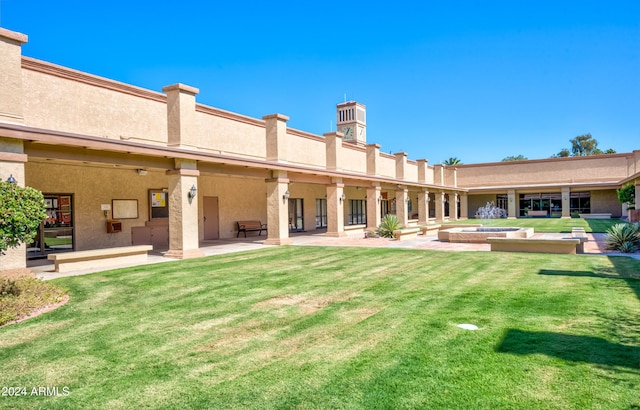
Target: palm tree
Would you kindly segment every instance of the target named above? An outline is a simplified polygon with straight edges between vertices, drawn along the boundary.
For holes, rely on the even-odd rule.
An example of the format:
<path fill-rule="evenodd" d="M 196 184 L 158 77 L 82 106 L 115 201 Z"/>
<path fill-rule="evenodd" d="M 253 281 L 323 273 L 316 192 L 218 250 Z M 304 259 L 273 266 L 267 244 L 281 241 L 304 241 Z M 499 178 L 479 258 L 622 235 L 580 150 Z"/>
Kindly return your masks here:
<path fill-rule="evenodd" d="M 456 157 L 450 157 L 450 158 L 443 161 L 443 164 L 446 165 L 457 165 L 462 164 L 461 160 Z"/>

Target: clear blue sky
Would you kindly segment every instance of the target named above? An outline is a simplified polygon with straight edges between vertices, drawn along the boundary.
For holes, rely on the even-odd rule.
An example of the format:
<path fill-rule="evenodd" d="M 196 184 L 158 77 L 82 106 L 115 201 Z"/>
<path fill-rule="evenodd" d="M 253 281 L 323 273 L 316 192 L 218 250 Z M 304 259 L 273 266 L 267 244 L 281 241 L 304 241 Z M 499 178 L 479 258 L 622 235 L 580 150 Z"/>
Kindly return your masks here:
<path fill-rule="evenodd" d="M 166 85 L 180 82 L 200 88 L 198 102 L 258 118 L 277 112 L 291 117 L 288 126 L 321 135 L 335 127 L 335 105 L 347 98 L 367 105 L 367 142 L 381 144 L 384 152 L 407 151 L 411 159 L 427 158 L 433 165 L 453 156 L 467 163 L 498 161 L 507 156 L 522 154 L 530 159 L 546 158 L 570 145 L 569 139 L 590 132 L 602 148 L 625 152 L 640 148 L 640 0 L 572 1 L 303 1 L 258 2 L 246 1 L 83 1 L 0 0 L 0 26 L 29 35 L 22 54 L 157 91 Z"/>

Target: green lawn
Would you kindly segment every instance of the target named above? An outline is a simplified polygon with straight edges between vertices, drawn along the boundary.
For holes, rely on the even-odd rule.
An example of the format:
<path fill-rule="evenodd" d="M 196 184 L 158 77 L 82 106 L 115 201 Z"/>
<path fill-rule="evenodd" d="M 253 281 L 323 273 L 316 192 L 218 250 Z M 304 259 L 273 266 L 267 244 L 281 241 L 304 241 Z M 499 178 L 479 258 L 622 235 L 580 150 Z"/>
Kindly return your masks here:
<path fill-rule="evenodd" d="M 389 249 L 284 246 L 262 250 L 132 268 L 56 280 L 70 290 L 71 302 L 58 310 L 20 324 L 0 328 L 0 378 L 2 386 L 49 387 L 67 388 L 71 395 L 59 397 L 0 397 L 0 408 L 91 409 L 174 408 L 313 408 L 572 409 L 581 408 L 631 409 L 640 407 L 640 261 L 624 257 L 473 252 L 447 252 Z M 466 331 L 455 326 L 464 322 L 479 325 L 480 331 Z"/>
<path fill-rule="evenodd" d="M 605 233 L 609 227 L 616 224 L 626 222 L 618 219 L 591 219 L 569 218 L 565 219 L 557 218 L 519 218 L 517 219 L 473 219 L 451 222 L 455 224 L 476 223 L 486 226 L 511 227 L 533 227 L 536 232 L 543 232 L 547 233 L 558 232 L 571 232 L 572 227 L 583 227 L 587 233 Z"/>

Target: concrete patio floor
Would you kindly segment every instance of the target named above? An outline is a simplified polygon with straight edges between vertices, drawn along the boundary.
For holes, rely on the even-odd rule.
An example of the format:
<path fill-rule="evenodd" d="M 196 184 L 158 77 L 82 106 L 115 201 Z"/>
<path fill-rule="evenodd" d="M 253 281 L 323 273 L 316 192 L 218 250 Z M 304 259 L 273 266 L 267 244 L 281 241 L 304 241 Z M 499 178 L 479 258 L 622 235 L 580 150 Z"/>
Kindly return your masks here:
<path fill-rule="evenodd" d="M 323 233 L 305 233 L 292 233 L 291 238 L 293 246 L 342 246 L 379 247 L 452 251 L 490 251 L 490 245 L 485 243 L 452 243 L 439 241 L 436 235 L 422 236 L 412 239 L 399 241 L 385 238 L 365 238 L 361 235 L 352 235 L 340 238 L 328 237 Z M 264 244 L 266 236 L 251 236 L 246 238 L 235 238 L 220 240 L 202 241 L 199 248 L 208 256 L 261 249 L 273 246 Z M 27 266 L 39 278 L 46 280 L 68 276 L 73 276 L 132 266 L 132 264 L 114 265 L 102 264 L 97 260 L 95 267 L 62 273 L 55 272 L 52 262 L 45 259 L 27 261 Z M 615 256 L 627 256 L 640 259 L 640 253 L 626 254 L 604 250 L 604 234 L 587 234 L 589 241 L 585 243 L 585 255 L 601 254 Z M 162 251 L 151 251 L 148 257 L 148 261 L 142 264 L 135 264 L 141 266 L 147 264 L 175 261 L 175 259 L 165 258 Z M 544 238 L 560 238 L 568 235 L 559 233 L 536 233 L 533 237 Z"/>

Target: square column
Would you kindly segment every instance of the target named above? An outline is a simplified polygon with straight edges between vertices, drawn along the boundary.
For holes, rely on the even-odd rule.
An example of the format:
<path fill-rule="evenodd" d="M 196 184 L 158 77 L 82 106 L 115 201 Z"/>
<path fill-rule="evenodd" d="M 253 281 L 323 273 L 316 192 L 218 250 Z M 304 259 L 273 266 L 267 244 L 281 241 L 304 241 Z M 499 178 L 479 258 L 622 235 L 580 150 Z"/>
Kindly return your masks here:
<path fill-rule="evenodd" d="M 428 219 L 429 191 L 425 190 L 418 193 L 418 221 L 419 225 L 428 225 Z"/>
<path fill-rule="evenodd" d="M 12 175 L 20 187 L 25 187 L 25 164 L 27 161 L 27 155 L 23 153 L 23 141 L 5 138 L 0 137 L 0 180 L 5 181 Z M 22 243 L 15 247 L 9 248 L 4 255 L 0 255 L 0 270 L 17 269 L 26 268 L 26 259 L 27 255 L 26 248 L 26 244 Z"/>
<path fill-rule="evenodd" d="M 289 237 L 289 211 L 288 204 L 289 192 L 288 190 L 289 180 L 285 171 L 273 171 L 273 179 L 266 179 L 267 209 L 267 239 L 264 244 L 279 245 L 291 244 L 291 240 Z"/>
<path fill-rule="evenodd" d="M 266 158 L 268 161 L 287 162 L 288 159 L 287 128 L 286 124 L 290 117 L 277 113 L 264 116 L 266 137 Z"/>
<path fill-rule="evenodd" d="M 367 175 L 377 175 L 378 169 L 378 163 L 380 152 L 380 144 L 366 144 L 366 153 L 367 165 L 366 167 L 367 171 Z"/>
<path fill-rule="evenodd" d="M 326 152 L 326 170 L 342 170 L 342 163 L 341 159 L 342 155 L 343 134 L 336 132 L 322 134 L 325 138 Z"/>
<path fill-rule="evenodd" d="M 418 183 L 424 183 L 433 184 L 433 171 L 429 169 L 428 164 L 428 159 L 417 159 L 418 175 Z"/>
<path fill-rule="evenodd" d="M 435 195 L 435 212 L 436 222 L 440 223 L 444 222 L 444 218 L 445 212 L 444 213 L 445 199 L 445 193 L 443 192 L 436 192 Z"/>
<path fill-rule="evenodd" d="M 182 161 L 176 160 L 176 170 L 167 171 L 169 186 L 169 249 L 164 255 L 165 257 L 181 259 L 200 257 L 204 256 L 204 252 L 199 249 L 199 220 L 197 187 L 199 172 L 196 168 L 196 161 Z"/>
<path fill-rule="evenodd" d="M 26 35 L 0 28 L 0 121 L 12 123 L 24 123 L 23 108 L 23 93 L 22 61 L 21 46 L 29 40 Z"/>
<path fill-rule="evenodd" d="M 196 149 L 201 145 L 199 139 L 199 134 L 196 128 L 196 95 L 200 92 L 197 88 L 179 83 L 163 87 L 163 92 L 167 93 L 167 115 L 168 137 L 167 145 L 170 147 L 177 147 L 191 149 Z"/>
<path fill-rule="evenodd" d="M 456 193 L 450 193 L 449 196 L 449 204 L 448 202 L 449 210 L 449 219 L 452 221 L 458 220 L 457 210 L 458 198 L 458 194 Z"/>
<path fill-rule="evenodd" d="M 570 209 L 570 187 L 562 187 L 561 191 L 562 205 L 562 213 L 561 218 L 564 219 L 569 219 L 571 218 Z"/>
<path fill-rule="evenodd" d="M 460 220 L 464 220 L 468 219 L 468 194 L 466 193 L 461 193 L 460 196 L 460 214 L 459 218 Z"/>
<path fill-rule="evenodd" d="M 408 224 L 408 190 L 406 186 L 398 186 L 398 190 L 396 190 L 396 214 L 402 226 L 407 226 Z"/>
<path fill-rule="evenodd" d="M 381 217 L 380 205 L 381 197 L 381 189 L 379 185 L 375 185 L 367 188 L 367 229 L 376 229 L 380 225 Z"/>
<path fill-rule="evenodd" d="M 344 193 L 344 184 L 340 178 L 337 178 L 334 183 L 326 186 L 327 192 L 327 231 L 326 235 L 332 237 L 341 237 L 346 236 L 344 229 L 344 202 L 346 201 Z"/>
<path fill-rule="evenodd" d="M 405 152 L 399 152 L 394 154 L 395 158 L 395 168 L 396 180 L 401 181 L 405 179 L 406 174 L 407 156 L 408 154 Z"/>
<path fill-rule="evenodd" d="M 517 206 L 516 195 L 516 191 L 514 190 L 509 190 L 507 191 L 508 197 L 508 219 L 516 219 L 517 217 L 517 211 L 516 204 Z"/>

